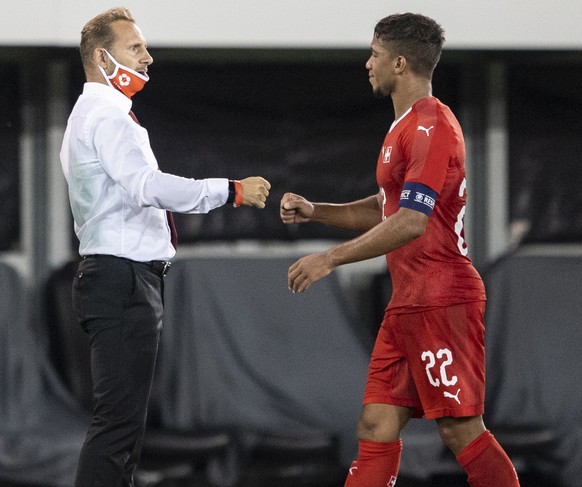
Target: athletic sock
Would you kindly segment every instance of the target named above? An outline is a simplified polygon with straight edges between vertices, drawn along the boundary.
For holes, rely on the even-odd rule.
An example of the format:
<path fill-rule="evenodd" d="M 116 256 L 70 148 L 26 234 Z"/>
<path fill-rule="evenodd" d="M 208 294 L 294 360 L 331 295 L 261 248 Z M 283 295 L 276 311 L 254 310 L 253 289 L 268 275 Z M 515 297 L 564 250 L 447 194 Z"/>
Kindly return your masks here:
<path fill-rule="evenodd" d="M 358 459 L 352 462 L 344 487 L 394 487 L 399 469 L 402 446 L 402 440 L 387 443 L 359 440 L 359 446 Z"/>
<path fill-rule="evenodd" d="M 456 457 L 458 462 L 468 475 L 468 482 L 471 487 L 519 487 L 520 485 L 515 469 L 510 459 L 491 433 L 487 430 L 478 437 L 460 452 Z"/>

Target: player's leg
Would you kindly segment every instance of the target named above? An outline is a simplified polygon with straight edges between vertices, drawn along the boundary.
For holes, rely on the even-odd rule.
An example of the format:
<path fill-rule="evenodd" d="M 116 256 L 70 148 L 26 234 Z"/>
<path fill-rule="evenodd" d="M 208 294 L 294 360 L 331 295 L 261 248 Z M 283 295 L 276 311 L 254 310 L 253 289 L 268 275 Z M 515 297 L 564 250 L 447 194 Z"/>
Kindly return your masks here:
<path fill-rule="evenodd" d="M 357 432 L 359 440 L 382 442 L 390 442 L 400 440 L 400 435 L 403 429 L 408 422 L 415 410 L 415 409 L 388 404 L 372 403 L 368 403 L 363 406 L 362 412 L 358 424 Z"/>
<path fill-rule="evenodd" d="M 475 416 L 471 417 L 445 417 L 435 419 L 441 440 L 455 455 L 457 455 L 476 438 L 486 431 L 486 429 L 481 416 Z"/>
<path fill-rule="evenodd" d="M 358 425 L 358 437 L 359 441 L 358 458 L 352 463 L 344 487 L 391 487 L 395 484 L 398 473 L 402 448 L 400 433 L 415 411 L 418 403 L 418 398 L 407 367 L 400 354 L 394 345 L 390 330 L 390 318 L 386 316 L 377 338 L 370 365 L 362 413 Z"/>
<path fill-rule="evenodd" d="M 402 448 L 402 443 L 400 439 L 400 433 L 414 412 L 414 408 L 409 408 L 384 404 L 371 403 L 364 405 L 361 417 L 358 426 L 358 437 L 359 441 L 358 458 L 352 463 L 346 480 L 345 487 L 382 487 L 391 486 L 395 484 L 398 473 Z"/>
<path fill-rule="evenodd" d="M 440 436 L 445 444 L 451 449 L 468 475 L 469 484 L 473 487 L 515 487 L 519 485 L 512 463 L 494 438 L 486 429 L 482 420 L 485 392 L 484 303 L 469 303 L 403 316 L 399 323 L 398 335 L 415 337 L 402 342 L 411 371 L 427 418 L 436 420 Z"/>
<path fill-rule="evenodd" d="M 444 443 L 455 455 L 457 460 L 468 476 L 468 482 L 471 487 L 516 487 L 520 486 L 517 474 L 511 461 L 494 437 L 484 426 L 481 415 L 476 417 L 462 418 L 447 417 L 436 419 L 439 433 Z"/>

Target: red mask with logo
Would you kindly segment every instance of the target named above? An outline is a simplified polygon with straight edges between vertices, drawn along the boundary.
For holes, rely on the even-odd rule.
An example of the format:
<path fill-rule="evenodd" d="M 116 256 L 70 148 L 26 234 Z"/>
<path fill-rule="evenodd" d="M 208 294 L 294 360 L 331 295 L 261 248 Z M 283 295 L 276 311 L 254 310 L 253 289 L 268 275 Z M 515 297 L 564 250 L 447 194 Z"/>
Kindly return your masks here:
<path fill-rule="evenodd" d="M 134 94 L 142 90 L 145 84 L 150 78 L 146 75 L 140 74 L 132 69 L 119 63 L 112 57 L 108 51 L 104 49 L 105 52 L 113 63 L 115 64 L 115 69 L 111 75 L 107 75 L 104 69 L 100 65 L 99 68 L 108 84 L 122 93 L 127 97 L 131 99 Z"/>

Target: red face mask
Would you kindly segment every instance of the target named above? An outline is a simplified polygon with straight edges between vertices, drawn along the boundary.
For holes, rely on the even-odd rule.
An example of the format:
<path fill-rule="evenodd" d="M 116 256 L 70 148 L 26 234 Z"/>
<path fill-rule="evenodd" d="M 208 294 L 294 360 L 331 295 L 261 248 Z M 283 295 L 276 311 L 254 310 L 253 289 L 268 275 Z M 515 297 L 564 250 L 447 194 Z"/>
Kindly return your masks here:
<path fill-rule="evenodd" d="M 145 84 L 149 79 L 148 75 L 143 75 L 126 66 L 120 64 L 104 49 L 105 52 L 113 63 L 115 64 L 115 68 L 112 74 L 108 76 L 103 68 L 99 66 L 100 70 L 108 84 L 122 93 L 127 97 L 131 99 L 134 94 L 142 90 Z"/>

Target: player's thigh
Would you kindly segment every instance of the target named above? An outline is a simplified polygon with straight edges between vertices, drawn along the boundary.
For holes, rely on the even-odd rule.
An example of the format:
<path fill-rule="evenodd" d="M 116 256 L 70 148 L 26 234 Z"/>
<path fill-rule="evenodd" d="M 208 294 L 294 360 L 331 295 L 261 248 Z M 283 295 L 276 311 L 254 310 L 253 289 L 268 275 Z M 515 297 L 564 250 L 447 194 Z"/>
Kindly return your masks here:
<path fill-rule="evenodd" d="M 399 319 L 397 315 L 386 314 L 378 333 L 370 361 L 364 396 L 364 404 L 386 404 L 408 408 L 420 408 L 420 402 L 413 379 L 408 366 L 404 351 L 399 347 L 398 339 L 396 335 Z M 416 415 L 421 416 L 423 411 L 418 410 Z"/>

